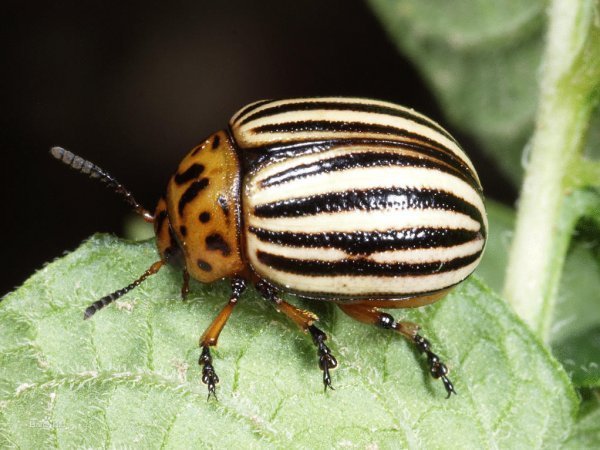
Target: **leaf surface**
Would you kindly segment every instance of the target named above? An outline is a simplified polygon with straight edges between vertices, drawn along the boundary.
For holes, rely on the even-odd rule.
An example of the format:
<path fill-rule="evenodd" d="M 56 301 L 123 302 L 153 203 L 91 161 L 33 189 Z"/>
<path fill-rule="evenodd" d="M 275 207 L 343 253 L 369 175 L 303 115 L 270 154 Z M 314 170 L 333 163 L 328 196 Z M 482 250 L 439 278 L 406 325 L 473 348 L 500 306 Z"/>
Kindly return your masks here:
<path fill-rule="evenodd" d="M 63 447 L 111 447 L 178 448 L 190 446 L 262 448 L 301 447 L 369 447 L 444 448 L 451 442 L 453 446 L 469 448 L 557 447 L 569 436 L 578 402 L 564 371 L 498 297 L 476 279 L 468 280 L 442 301 L 425 308 L 393 311 L 394 315 L 420 323 L 436 351 L 449 366 L 459 396 L 446 400 L 442 384 L 428 376 L 424 359 L 401 337 L 354 322 L 329 304 L 293 301 L 318 313 L 340 367 L 333 373 L 335 390 L 324 395 L 313 342 L 250 290 L 244 297 L 221 336 L 213 361 L 221 380 L 218 402 L 206 400 L 206 388 L 200 381 L 198 338 L 228 298 L 228 284 L 202 285 L 195 283 L 188 301 L 179 299 L 181 273 L 169 267 L 88 321 L 81 320 L 83 309 L 92 301 L 129 283 L 158 257 L 152 241 L 133 243 L 98 234 L 72 253 L 46 266 L 0 303 L 0 446 L 32 448 Z"/>
<path fill-rule="evenodd" d="M 597 237 L 597 230 L 593 229 L 594 223 L 586 220 L 580 230 L 579 234 L 571 244 L 561 279 L 557 303 L 551 333 L 551 344 L 553 353 L 562 363 L 577 387 L 600 387 L 600 242 Z M 514 224 L 514 211 L 496 202 L 486 201 L 490 229 L 485 254 L 475 273 L 497 292 L 502 290 Z"/>

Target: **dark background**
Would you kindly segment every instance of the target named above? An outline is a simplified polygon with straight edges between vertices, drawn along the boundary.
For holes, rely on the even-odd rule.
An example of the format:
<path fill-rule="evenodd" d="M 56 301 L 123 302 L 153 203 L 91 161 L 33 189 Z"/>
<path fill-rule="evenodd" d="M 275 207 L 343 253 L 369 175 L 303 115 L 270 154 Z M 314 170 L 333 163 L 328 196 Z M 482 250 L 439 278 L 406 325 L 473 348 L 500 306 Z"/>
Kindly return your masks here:
<path fill-rule="evenodd" d="M 480 173 L 487 195 L 512 202 L 514 194 L 497 189 L 506 185 L 469 139 L 448 125 L 415 68 L 397 52 L 364 2 L 343 0 L 288 2 L 279 0 L 259 1 L 193 1 L 186 2 L 110 1 L 82 2 L 3 2 L 3 16 L 0 31 L 0 49 L 2 53 L 0 126 L 2 218 L 0 232 L 3 239 L 0 278 L 0 296 L 22 283 L 36 268 L 76 246 L 95 231 L 121 234 L 129 210 L 119 198 L 98 184 L 54 161 L 47 153 L 51 145 L 62 145 L 104 167 L 126 185 L 145 206 L 151 210 L 183 154 L 209 134 L 226 126 L 229 117 L 245 104 L 258 99 L 324 95 L 341 95 L 375 97 L 410 106 L 445 124 L 466 147 Z"/>

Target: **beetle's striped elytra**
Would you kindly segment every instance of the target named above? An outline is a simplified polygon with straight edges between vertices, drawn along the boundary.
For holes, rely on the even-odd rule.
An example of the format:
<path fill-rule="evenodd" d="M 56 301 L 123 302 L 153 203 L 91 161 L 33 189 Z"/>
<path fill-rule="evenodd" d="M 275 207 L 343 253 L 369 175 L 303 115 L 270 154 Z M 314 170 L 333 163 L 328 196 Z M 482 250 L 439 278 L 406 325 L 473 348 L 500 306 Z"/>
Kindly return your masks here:
<path fill-rule="evenodd" d="M 154 224 L 160 259 L 130 285 L 93 303 L 86 311 L 85 318 L 131 290 L 167 263 L 177 264 L 184 270 L 182 294 L 187 294 L 189 277 L 207 283 L 224 278 L 232 279 L 231 298 L 200 339 L 203 380 L 212 396 L 218 381 L 210 351 L 248 282 L 254 284 L 261 295 L 311 335 L 316 346 L 325 389 L 331 388 L 330 370 L 338 365 L 325 342 L 326 336 L 315 324 L 317 316 L 280 299 L 280 291 L 314 300 L 333 302 L 354 319 L 396 331 L 414 343 L 427 357 L 432 376 L 441 379 L 449 397 L 455 391 L 446 368 L 412 322 L 398 322 L 378 308 L 418 307 L 438 300 L 473 272 L 482 257 L 487 235 L 487 221 L 480 181 L 471 161 L 454 138 L 436 122 L 410 109 L 387 102 L 359 98 L 325 97 L 254 102 L 232 116 L 228 129 L 213 134 L 184 157 L 153 214 L 142 208 L 122 185 L 99 167 L 59 147 L 50 150 L 54 156 L 72 167 L 106 183 L 125 196 L 130 205 L 148 221 Z"/>

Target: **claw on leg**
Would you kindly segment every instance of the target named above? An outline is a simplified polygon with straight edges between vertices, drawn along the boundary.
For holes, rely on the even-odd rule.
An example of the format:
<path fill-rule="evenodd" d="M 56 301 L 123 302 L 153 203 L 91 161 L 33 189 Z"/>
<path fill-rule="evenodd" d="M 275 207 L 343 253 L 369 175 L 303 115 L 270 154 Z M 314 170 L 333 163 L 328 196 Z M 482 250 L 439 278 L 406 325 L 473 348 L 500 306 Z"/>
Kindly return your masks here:
<path fill-rule="evenodd" d="M 335 369 L 338 365 L 336 358 L 332 355 L 330 350 L 324 342 L 327 338 L 326 334 L 314 325 L 309 325 L 308 330 L 311 334 L 314 343 L 317 347 L 317 351 L 319 358 L 319 366 L 323 373 L 324 392 L 328 389 L 335 390 L 331 384 L 330 369 Z"/>
<path fill-rule="evenodd" d="M 324 342 L 327 338 L 326 334 L 313 324 L 319 319 L 315 314 L 309 311 L 301 309 L 281 299 L 273 287 L 264 282 L 258 282 L 256 287 L 260 294 L 276 308 L 278 312 L 282 313 L 288 317 L 293 321 L 304 331 L 309 331 L 316 346 L 319 359 L 319 366 L 323 373 L 323 378 L 324 390 L 330 389 L 334 389 L 331 382 L 330 370 L 336 368 L 338 364 L 336 358 L 332 355 L 330 350 Z"/>
<path fill-rule="evenodd" d="M 201 354 L 199 359 L 199 363 L 202 367 L 202 382 L 208 386 L 208 400 L 212 395 L 216 400 L 216 386 L 219 382 L 219 378 L 215 372 L 210 351 L 210 346 L 216 346 L 221 332 L 231 314 L 246 286 L 246 281 L 241 278 L 235 278 L 231 280 L 232 292 L 230 299 L 206 330 L 200 339 Z"/>
<path fill-rule="evenodd" d="M 397 322 L 390 314 L 380 311 L 377 306 L 361 304 L 337 305 L 347 314 L 351 317 L 359 321 L 377 326 L 381 328 L 395 331 L 414 343 L 419 351 L 426 354 L 428 361 L 430 372 L 433 378 L 441 380 L 447 393 L 447 398 L 450 398 L 451 394 L 456 394 L 454 387 L 447 375 L 449 371 L 445 364 L 441 362 L 438 356 L 432 352 L 430 342 L 422 336 L 418 334 L 420 327 L 415 323 L 406 321 L 402 322 Z"/>
<path fill-rule="evenodd" d="M 212 357 L 208 346 L 203 346 L 200 358 L 199 359 L 199 363 L 202 367 L 202 381 L 208 388 L 208 395 L 207 400 L 210 400 L 211 395 L 217 400 L 216 391 L 216 386 L 219 382 L 219 379 L 216 373 L 212 364 Z"/>
<path fill-rule="evenodd" d="M 430 368 L 430 372 L 433 378 L 442 380 L 447 393 L 447 398 L 450 398 L 451 394 L 456 394 L 453 384 L 447 376 L 448 372 L 449 372 L 445 364 L 441 362 L 438 356 L 430 350 L 430 342 L 419 334 L 415 334 L 413 340 L 420 351 L 426 354 Z"/>

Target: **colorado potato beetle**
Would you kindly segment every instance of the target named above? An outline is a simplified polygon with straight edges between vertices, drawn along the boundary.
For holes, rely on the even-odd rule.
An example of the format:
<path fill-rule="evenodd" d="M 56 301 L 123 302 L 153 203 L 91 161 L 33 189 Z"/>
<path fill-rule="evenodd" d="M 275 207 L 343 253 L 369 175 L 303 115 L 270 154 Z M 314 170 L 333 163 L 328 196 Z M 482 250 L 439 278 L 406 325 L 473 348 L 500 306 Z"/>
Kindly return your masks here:
<path fill-rule="evenodd" d="M 487 223 L 480 181 L 472 163 L 453 137 L 437 123 L 413 110 L 387 102 L 357 98 L 329 97 L 258 101 L 243 108 L 231 117 L 228 129 L 216 132 L 187 154 L 172 177 L 153 214 L 140 206 L 131 193 L 103 169 L 60 147 L 51 148 L 51 155 L 73 168 L 105 183 L 122 195 L 135 211 L 154 226 L 160 259 L 131 284 L 94 302 L 84 311 L 85 320 L 138 285 L 169 262 L 183 269 L 182 297 L 188 293 L 190 276 L 204 284 L 228 277 L 232 290 L 229 300 L 200 339 L 202 379 L 211 397 L 219 380 L 214 367 L 210 349 L 217 344 L 219 335 L 248 283 L 252 283 L 264 299 L 310 334 L 316 347 L 325 390 L 332 388 L 330 372 L 338 363 L 326 344 L 326 334 L 315 326 L 318 316 L 282 300 L 281 291 L 311 300 L 332 302 L 353 319 L 399 333 L 426 354 L 431 375 L 442 380 L 448 397 L 455 391 L 446 366 L 430 348 L 430 342 L 418 333 L 419 325 L 397 320 L 379 308 L 412 308 L 434 303 L 473 272 L 481 258 L 486 241 Z"/>

